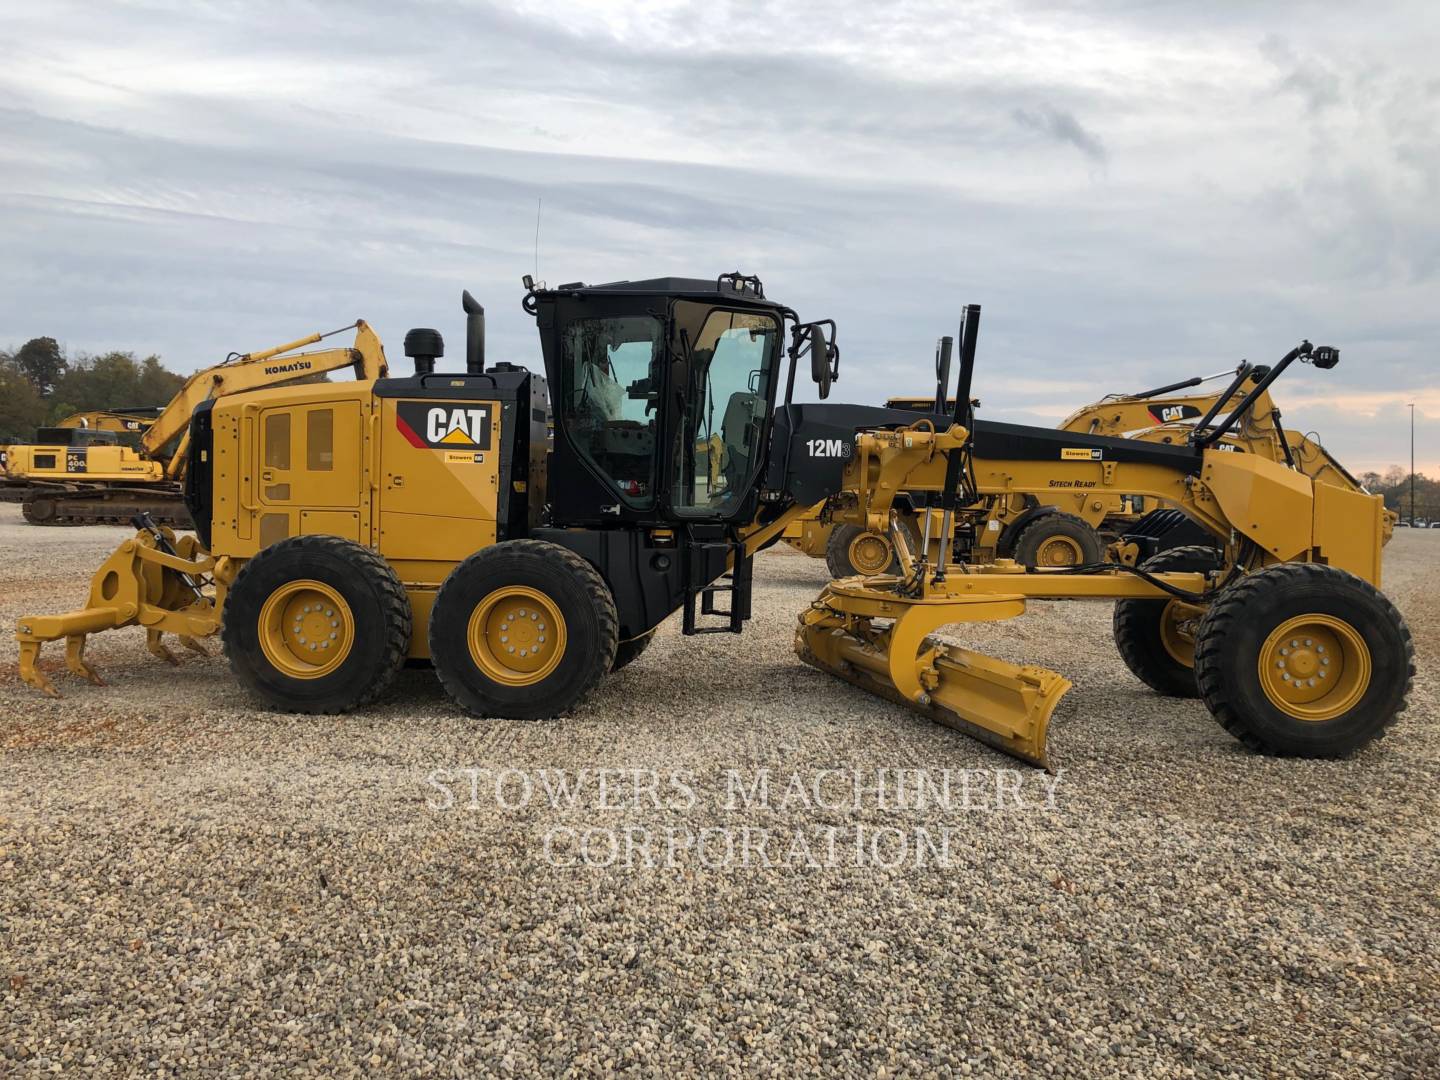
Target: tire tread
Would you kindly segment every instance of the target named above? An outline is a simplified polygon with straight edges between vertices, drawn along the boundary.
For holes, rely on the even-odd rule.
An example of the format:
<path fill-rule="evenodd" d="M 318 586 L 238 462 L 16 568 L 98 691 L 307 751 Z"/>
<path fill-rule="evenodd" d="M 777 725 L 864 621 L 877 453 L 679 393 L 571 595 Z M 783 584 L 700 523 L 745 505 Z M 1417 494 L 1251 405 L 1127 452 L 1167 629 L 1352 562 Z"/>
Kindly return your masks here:
<path fill-rule="evenodd" d="M 1104 546 L 1098 533 L 1089 523 L 1077 515 L 1056 509 L 1047 513 L 1040 514 L 1024 525 L 1013 541 L 1012 548 L 1015 560 L 1033 569 L 1035 564 L 1022 556 L 1028 538 L 1033 535 L 1037 536 L 1054 534 L 1054 523 L 1063 522 L 1082 535 L 1073 535 L 1069 532 L 1060 533 L 1068 538 L 1076 540 L 1088 548 L 1084 562 L 1099 562 L 1104 556 Z"/>
<path fill-rule="evenodd" d="M 1148 646 L 1154 633 L 1151 604 L 1163 604 L 1165 601 L 1135 600 L 1120 600 L 1115 603 L 1112 623 L 1113 635 L 1122 660 L 1135 676 L 1156 692 L 1169 697 L 1190 698 L 1199 697 L 1198 687 L 1180 686 L 1165 672 L 1155 671 Z M 1214 564 L 1217 552 L 1207 545 L 1190 545 L 1166 549 L 1142 564 L 1143 569 L 1158 572 L 1178 570 L 1193 560 L 1204 559 Z"/>
<path fill-rule="evenodd" d="M 1243 615 L 1248 604 L 1276 581 L 1284 582 L 1291 587 L 1322 583 L 1340 573 L 1381 604 L 1385 615 L 1399 627 L 1404 647 L 1403 666 L 1405 682 L 1401 692 L 1399 705 L 1388 720 L 1371 738 L 1376 741 L 1383 737 L 1407 707 L 1415 673 L 1413 640 L 1408 625 L 1388 597 L 1368 581 L 1322 564 L 1308 563 L 1280 563 L 1251 574 L 1224 590 L 1208 609 L 1197 637 L 1196 676 L 1201 695 L 1208 709 L 1225 730 L 1249 749 L 1262 753 L 1278 752 L 1251 730 L 1230 699 L 1219 655 L 1223 638 Z"/>
<path fill-rule="evenodd" d="M 286 548 L 299 548 L 333 555 L 360 566 L 378 587 L 387 618 L 384 624 L 390 631 L 385 641 L 379 676 L 352 698 L 336 702 L 295 704 L 285 711 L 308 715 L 331 715 L 343 713 L 371 704 L 387 690 L 404 663 L 413 629 L 412 611 L 407 593 L 391 565 L 372 548 L 341 537 L 323 534 L 307 534 L 290 538 Z M 239 649 L 230 625 L 222 613 L 221 640 L 232 673 L 243 683 L 244 677 L 237 660 Z M 277 544 L 262 551 L 245 563 L 231 587 L 232 592 L 238 589 L 258 564 L 263 570 L 268 553 L 277 550 Z"/>
<path fill-rule="evenodd" d="M 552 562 L 563 562 L 568 566 L 596 612 L 600 647 L 597 651 L 592 671 L 585 678 L 586 692 L 610 671 L 619 641 L 619 623 L 613 596 L 603 577 L 591 563 L 578 554 L 558 544 L 532 539 L 514 539 L 483 549 L 470 559 L 503 547 L 506 552 L 529 555 Z M 437 664 L 435 670 L 441 684 L 452 700 L 462 704 L 470 690 L 443 665 Z M 432 614 L 441 608 L 441 601 L 449 584 L 456 580 L 453 571 L 439 591 Z"/>

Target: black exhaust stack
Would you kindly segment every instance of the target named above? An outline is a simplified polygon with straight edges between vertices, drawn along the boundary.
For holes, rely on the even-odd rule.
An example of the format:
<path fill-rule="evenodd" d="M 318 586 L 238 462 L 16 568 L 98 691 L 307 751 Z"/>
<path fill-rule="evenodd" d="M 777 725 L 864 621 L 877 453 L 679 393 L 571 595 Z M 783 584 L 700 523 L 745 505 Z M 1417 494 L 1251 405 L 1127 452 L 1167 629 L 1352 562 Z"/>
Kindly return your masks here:
<path fill-rule="evenodd" d="M 467 316 L 466 361 L 466 372 L 476 376 L 485 372 L 485 323 L 484 308 L 466 289 L 462 294 L 462 307 Z"/>
<path fill-rule="evenodd" d="M 937 388 L 933 411 L 937 414 L 945 413 L 954 340 L 948 335 L 941 338 L 937 345 L 936 362 Z"/>

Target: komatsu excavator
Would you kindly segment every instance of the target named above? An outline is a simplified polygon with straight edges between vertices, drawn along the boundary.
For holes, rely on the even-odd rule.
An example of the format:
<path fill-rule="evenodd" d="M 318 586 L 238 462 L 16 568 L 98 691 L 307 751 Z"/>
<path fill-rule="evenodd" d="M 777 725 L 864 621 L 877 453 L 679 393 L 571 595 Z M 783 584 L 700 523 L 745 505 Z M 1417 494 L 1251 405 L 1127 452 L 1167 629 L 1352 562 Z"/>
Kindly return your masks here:
<path fill-rule="evenodd" d="M 1414 670 L 1409 629 L 1381 592 L 1381 499 L 1316 481 L 1281 461 L 1216 449 L 1248 411 L 1245 401 L 1172 445 L 973 419 L 969 408 L 980 308 L 966 308 L 955 410 L 929 413 L 793 400 L 802 359 L 824 400 L 840 368 L 832 320 L 807 321 L 765 294 L 760 279 L 735 273 L 708 280 L 675 278 L 544 288 L 526 279 L 524 306 L 538 326 L 546 376 L 510 363 L 485 364 L 483 309 L 469 297 L 465 370 L 436 372 L 444 344 L 435 330 L 413 329 L 405 340 L 414 375 L 360 382 L 282 387 L 205 402 L 194 412 L 187 446 L 186 499 L 197 533 L 182 538 L 145 522 L 94 575 L 88 607 L 70 614 L 22 616 L 17 629 L 22 678 L 54 692 L 37 659 L 43 642 L 66 639 L 69 670 L 98 682 L 83 653 L 87 634 L 119 626 L 143 625 L 158 653 L 165 633 L 190 641 L 220 631 L 233 674 L 263 706 L 302 713 L 341 713 L 374 702 L 406 661 L 431 663 L 446 693 L 475 717 L 546 718 L 569 713 L 606 674 L 636 660 L 663 619 L 680 610 L 683 634 L 739 632 L 750 615 L 753 557 L 819 501 L 833 500 L 832 517 L 892 536 L 902 573 L 832 582 L 799 616 L 794 646 L 802 661 L 1033 763 L 1048 765 L 1047 726 L 1069 682 L 1059 673 L 984 656 L 936 636 L 947 626 L 1017 617 L 1033 597 L 1118 601 L 1156 670 L 1190 677 L 1173 692 L 1198 694 L 1225 729 L 1259 752 L 1322 757 L 1345 755 L 1377 739 L 1403 710 Z M 1042 493 L 1058 483 L 1077 490 L 1134 492 L 1178 507 L 1215 537 L 1217 556 L 1200 567 L 1164 568 L 1121 560 L 1054 569 L 952 563 L 943 524 L 912 547 L 894 512 L 900 493 L 921 493 L 943 520 L 987 489 Z M 1246 403 L 1299 361 L 1332 368 L 1339 352 L 1303 342 L 1269 370 Z"/>
<path fill-rule="evenodd" d="M 50 428 L 41 428 L 32 439 L 21 438 L 0 440 L 0 502 L 22 502 L 29 490 L 29 480 L 11 480 L 8 475 L 9 451 L 15 447 L 27 448 L 35 444 L 46 444 L 59 447 L 106 445 L 118 445 L 124 440 L 134 440 L 153 422 L 160 408 L 142 408 L 84 411 L 69 415 Z"/>
<path fill-rule="evenodd" d="M 260 352 L 230 355 L 225 361 L 191 375 L 173 398 L 138 428 L 138 443 L 133 447 L 94 433 L 118 430 L 104 417 L 121 414 L 79 414 L 58 428 L 41 429 L 37 443 L 7 446 L 4 474 L 7 485 L 24 489 L 22 511 L 28 523 L 40 525 L 124 523 L 142 512 L 156 523 L 189 526 L 181 486 L 187 461 L 188 428 L 192 414 L 201 403 L 232 395 L 314 378 L 350 366 L 358 379 L 371 381 L 387 373 L 381 341 L 362 319 L 329 333 L 318 333 Z M 353 328 L 356 332 L 353 347 L 303 352 L 296 351 Z"/>

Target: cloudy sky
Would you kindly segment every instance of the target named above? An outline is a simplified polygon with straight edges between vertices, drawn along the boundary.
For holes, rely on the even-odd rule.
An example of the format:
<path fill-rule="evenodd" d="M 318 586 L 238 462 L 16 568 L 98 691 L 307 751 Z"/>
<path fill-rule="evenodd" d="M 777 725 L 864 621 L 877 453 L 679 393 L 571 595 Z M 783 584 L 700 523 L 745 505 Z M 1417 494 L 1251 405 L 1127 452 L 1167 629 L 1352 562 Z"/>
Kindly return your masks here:
<path fill-rule="evenodd" d="M 1407 402 L 1417 402 L 1419 462 L 1440 475 L 1440 65 L 1440 14 L 1433 3 L 1274 2 L 689 4 L 320 3 L 294 0 L 44 3 L 0 7 L 0 346 L 48 333 L 74 350 L 158 352 L 179 371 L 365 316 L 398 358 L 409 326 L 440 327 L 459 363 L 464 286 L 488 306 L 491 358 L 538 363 L 533 324 L 520 311 L 520 274 L 535 271 L 536 201 L 543 201 L 537 269 L 549 283 L 745 270 L 807 317 L 836 316 L 844 355 L 837 399 L 867 401 L 929 382 L 935 338 L 953 331 L 963 302 L 985 305 L 977 387 L 988 416 L 1049 424 L 1093 397 L 1279 357 L 1302 337 L 1343 348 L 1338 370 L 1298 369 L 1277 391 L 1289 425 L 1315 431 L 1355 471 L 1400 462 L 1408 453 Z"/>

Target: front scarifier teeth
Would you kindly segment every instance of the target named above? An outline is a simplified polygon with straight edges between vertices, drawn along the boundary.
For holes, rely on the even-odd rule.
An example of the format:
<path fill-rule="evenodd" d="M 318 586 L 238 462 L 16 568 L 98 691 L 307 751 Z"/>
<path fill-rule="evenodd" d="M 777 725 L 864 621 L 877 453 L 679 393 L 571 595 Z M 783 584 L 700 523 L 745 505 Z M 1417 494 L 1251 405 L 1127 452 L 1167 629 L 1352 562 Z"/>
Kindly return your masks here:
<path fill-rule="evenodd" d="M 1055 708 L 1072 683 L 1061 675 L 1036 665 L 1016 665 L 938 640 L 929 635 L 940 626 L 958 621 L 952 606 L 943 615 L 935 605 L 906 602 L 890 594 L 882 604 L 863 604 L 865 590 L 854 580 L 831 584 L 800 618 L 795 644 L 797 655 L 807 663 L 1029 763 L 1049 769 L 1046 742 L 1048 724 Z M 1003 616 L 976 603 L 972 618 L 985 619 Z M 991 604 L 1014 603 L 1006 597 L 988 598 Z"/>
<path fill-rule="evenodd" d="M 137 624 L 146 627 L 148 651 L 174 665 L 179 661 L 161 640 L 164 633 L 176 634 L 187 649 L 204 654 L 208 652 L 198 639 L 216 634 L 220 624 L 213 597 L 203 594 L 197 583 L 215 571 L 216 562 L 191 535 L 176 540 L 172 532 L 142 529 L 131 539 L 125 541 L 108 557 L 92 578 L 89 602 L 85 608 L 63 614 L 22 616 L 15 633 L 20 652 L 18 673 L 23 682 L 55 698 L 62 696 L 39 666 L 40 650 L 45 642 L 66 640 L 66 669 L 96 686 L 106 685 L 84 657 L 87 635 Z"/>

